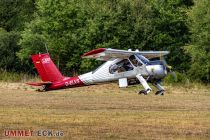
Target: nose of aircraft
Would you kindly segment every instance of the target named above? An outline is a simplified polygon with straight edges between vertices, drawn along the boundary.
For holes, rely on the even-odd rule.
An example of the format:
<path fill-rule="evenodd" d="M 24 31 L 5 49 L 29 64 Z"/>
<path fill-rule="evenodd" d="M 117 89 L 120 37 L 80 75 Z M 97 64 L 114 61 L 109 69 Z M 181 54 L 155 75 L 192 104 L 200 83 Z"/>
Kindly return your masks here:
<path fill-rule="evenodd" d="M 164 63 L 160 62 L 156 63 L 153 63 L 151 66 L 151 64 L 146 66 L 146 67 L 148 74 L 156 78 L 164 78 L 167 74 L 169 72 L 166 64 L 165 66 Z"/>
<path fill-rule="evenodd" d="M 164 76 L 165 76 L 172 71 L 172 67 L 168 65 L 165 61 L 161 61 L 160 65 L 162 65 L 163 73 L 164 71 Z"/>

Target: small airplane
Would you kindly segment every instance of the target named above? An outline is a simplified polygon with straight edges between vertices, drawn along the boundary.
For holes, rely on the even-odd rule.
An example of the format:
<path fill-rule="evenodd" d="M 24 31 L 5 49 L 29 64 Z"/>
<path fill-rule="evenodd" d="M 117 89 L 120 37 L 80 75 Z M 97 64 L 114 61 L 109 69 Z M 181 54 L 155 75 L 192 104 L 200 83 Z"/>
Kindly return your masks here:
<path fill-rule="evenodd" d="M 75 87 L 89 85 L 99 83 L 115 81 L 123 79 L 135 79 L 139 81 L 143 86 L 144 90 L 139 91 L 139 95 L 140 94 L 148 95 L 147 94 L 152 91 L 148 83 L 150 83 L 159 90 L 154 94 L 159 95 L 164 95 L 164 88 L 160 85 L 160 81 L 166 76 L 169 71 L 170 73 L 170 68 L 165 61 L 161 60 L 149 60 L 149 59 L 161 57 L 170 53 L 167 51 L 143 51 L 135 50 L 137 51 L 127 50 L 129 51 L 107 48 L 100 48 L 93 50 L 82 55 L 82 58 L 93 58 L 97 60 L 107 61 L 95 70 L 78 76 L 72 77 L 66 77 L 62 75 L 56 66 L 51 59 L 48 53 L 42 54 L 38 54 L 32 55 L 32 60 L 35 67 L 43 82 L 38 83 L 31 82 L 26 84 L 36 86 L 42 86 L 42 91 L 46 91 L 70 87 Z"/>

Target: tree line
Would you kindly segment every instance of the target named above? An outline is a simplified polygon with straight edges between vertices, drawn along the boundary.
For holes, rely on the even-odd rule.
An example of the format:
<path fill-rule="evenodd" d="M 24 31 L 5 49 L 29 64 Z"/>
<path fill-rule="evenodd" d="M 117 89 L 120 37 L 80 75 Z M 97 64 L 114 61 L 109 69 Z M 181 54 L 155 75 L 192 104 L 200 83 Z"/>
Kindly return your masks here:
<path fill-rule="evenodd" d="M 132 49 L 147 50 L 167 50 L 171 52 L 166 61 L 178 72 L 183 73 L 193 80 L 209 83 L 210 79 L 210 13 L 209 9 L 210 5 L 210 0 L 116 0 L 1 0 L 0 5 L 0 70 L 11 72 L 22 72 L 30 74 L 35 74 L 35 69 L 31 62 L 30 55 L 37 53 L 45 53 L 47 47 L 53 60 L 62 72 L 67 75 L 79 74 L 94 69 L 100 62 L 93 60 L 85 59 L 81 59 L 81 55 L 85 52 L 98 48 Z"/>

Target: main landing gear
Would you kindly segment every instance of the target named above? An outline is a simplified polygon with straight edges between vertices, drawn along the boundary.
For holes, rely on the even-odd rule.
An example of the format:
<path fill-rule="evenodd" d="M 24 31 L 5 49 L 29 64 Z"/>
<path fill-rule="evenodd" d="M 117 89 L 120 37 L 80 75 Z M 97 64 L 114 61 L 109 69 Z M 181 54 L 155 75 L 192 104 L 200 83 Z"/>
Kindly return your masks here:
<path fill-rule="evenodd" d="M 155 94 L 156 95 L 164 95 L 164 91 L 165 91 L 163 87 L 158 83 L 152 83 L 152 85 L 156 87 L 158 90 Z"/>
<path fill-rule="evenodd" d="M 147 95 L 148 93 L 152 91 L 152 90 L 145 79 L 143 78 L 141 74 L 136 75 L 137 78 L 143 86 L 144 88 L 144 90 L 139 91 L 139 94 L 143 95 Z M 165 91 L 163 87 L 158 83 L 156 82 L 157 83 L 152 83 L 152 85 L 156 87 L 158 90 L 155 94 L 156 95 L 164 95 L 164 91 Z"/>
<path fill-rule="evenodd" d="M 152 90 L 148 89 L 147 90 L 143 90 L 139 91 L 139 94 L 146 95 Z"/>
<path fill-rule="evenodd" d="M 143 86 L 145 90 L 142 90 L 138 93 L 140 94 L 147 95 L 148 93 L 152 91 L 152 90 L 149 86 L 145 79 L 143 78 L 141 74 L 136 75 L 137 78 Z"/>

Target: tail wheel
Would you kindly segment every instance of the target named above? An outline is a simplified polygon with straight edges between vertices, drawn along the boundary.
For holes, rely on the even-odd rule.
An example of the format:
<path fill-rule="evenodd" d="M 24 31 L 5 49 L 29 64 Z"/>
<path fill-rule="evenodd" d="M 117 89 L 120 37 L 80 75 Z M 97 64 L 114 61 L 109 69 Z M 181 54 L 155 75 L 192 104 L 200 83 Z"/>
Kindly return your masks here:
<path fill-rule="evenodd" d="M 48 86 L 49 87 L 48 85 L 43 85 L 42 88 L 41 88 L 36 91 L 43 92 L 48 91 L 49 90 Z"/>

